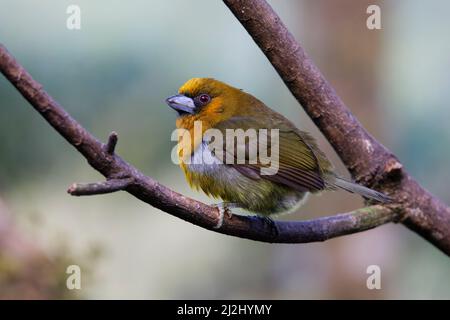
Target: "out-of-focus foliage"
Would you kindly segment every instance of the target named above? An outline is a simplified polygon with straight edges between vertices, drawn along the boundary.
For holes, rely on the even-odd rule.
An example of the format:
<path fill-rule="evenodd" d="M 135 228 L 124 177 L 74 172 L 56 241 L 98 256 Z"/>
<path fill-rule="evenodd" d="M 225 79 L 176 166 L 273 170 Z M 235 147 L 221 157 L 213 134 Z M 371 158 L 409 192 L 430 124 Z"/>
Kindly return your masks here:
<path fill-rule="evenodd" d="M 71 198 L 64 192 L 73 181 L 94 181 L 102 178 L 88 166 L 85 160 L 39 117 L 6 80 L 0 76 L 0 195 L 12 210 L 17 228 L 50 257 L 56 256 L 63 240 L 69 254 L 51 266 L 22 271 L 18 265 L 6 261 L 2 252 L 0 264 L 0 297 L 22 296 L 19 278 L 29 283 L 49 279 L 52 296 L 67 297 L 72 294 L 59 285 L 65 282 L 65 265 L 75 263 L 90 275 L 83 280 L 80 296 L 90 298 L 346 298 L 350 297 L 397 298 L 450 298 L 449 260 L 436 249 L 400 225 L 392 225 L 319 244 L 297 245 L 270 245 L 219 235 L 191 225 L 158 211 L 124 193 L 84 198 Z M 0 40 L 65 109 L 98 137 L 104 139 L 112 129 L 119 133 L 118 153 L 142 171 L 179 192 L 209 202 L 214 202 L 189 189 L 180 171 L 170 160 L 175 113 L 164 105 L 164 99 L 175 92 L 184 81 L 195 76 L 215 77 L 250 92 L 312 133 L 336 163 L 338 159 L 286 88 L 264 56 L 221 1 L 96 1 L 80 0 L 82 28 L 78 32 L 66 29 L 66 7 L 74 1 L 50 1 L 0 0 Z M 449 116 L 449 37 L 448 2 L 412 0 L 358 2 L 348 0 L 290 1 L 271 1 L 271 3 L 357 116 L 370 131 L 397 154 L 414 176 L 434 193 L 450 203 L 448 188 L 450 147 Z M 363 204 L 358 197 L 339 193 L 327 193 L 313 198 L 297 214 L 280 219 L 300 219 L 350 210 Z M 365 9 L 370 2 L 382 7 L 382 31 L 368 31 L 365 25 Z M 380 265 L 382 272 L 382 290 L 366 290 L 366 267 L 373 264 Z M 101 246 L 102 259 L 83 259 L 84 253 Z"/>
<path fill-rule="evenodd" d="M 0 299 L 70 299 L 79 298 L 85 296 L 78 290 L 68 290 L 67 282 L 72 283 L 67 277 L 74 273 L 67 267 L 76 264 L 85 271 L 83 277 L 89 281 L 93 280 L 91 276 L 92 270 L 101 253 L 96 246 L 88 248 L 84 255 L 74 255 L 65 239 L 59 239 L 58 244 L 51 252 L 45 252 L 35 244 L 26 232 L 14 223 L 12 214 L 0 198 Z"/>

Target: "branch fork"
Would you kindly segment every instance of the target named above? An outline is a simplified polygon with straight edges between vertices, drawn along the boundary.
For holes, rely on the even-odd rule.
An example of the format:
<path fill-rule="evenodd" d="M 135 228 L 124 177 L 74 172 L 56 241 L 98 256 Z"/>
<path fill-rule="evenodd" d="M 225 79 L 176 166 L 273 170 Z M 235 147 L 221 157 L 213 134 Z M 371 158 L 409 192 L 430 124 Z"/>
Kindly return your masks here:
<path fill-rule="evenodd" d="M 74 183 L 69 187 L 67 191 L 70 195 L 75 196 L 83 196 L 104 194 L 111 193 L 119 191 L 123 191 L 133 184 L 134 180 L 132 177 L 122 177 L 118 178 L 109 178 L 105 181 L 96 182 L 92 183 Z M 107 142 L 104 146 L 105 152 L 110 156 L 114 156 L 115 148 L 118 141 L 118 135 L 114 130 L 109 136 Z"/>

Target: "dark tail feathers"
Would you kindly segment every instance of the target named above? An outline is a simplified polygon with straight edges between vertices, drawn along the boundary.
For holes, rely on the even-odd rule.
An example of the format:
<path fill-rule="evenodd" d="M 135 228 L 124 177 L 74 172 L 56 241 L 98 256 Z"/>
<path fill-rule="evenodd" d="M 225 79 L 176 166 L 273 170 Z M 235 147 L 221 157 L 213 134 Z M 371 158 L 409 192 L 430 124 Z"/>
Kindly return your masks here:
<path fill-rule="evenodd" d="M 340 188 L 352 193 L 356 193 L 364 197 L 378 201 L 378 202 L 387 203 L 391 202 L 392 200 L 390 197 L 382 193 L 352 182 L 346 180 L 338 177 L 336 177 L 334 182 L 332 185 Z"/>

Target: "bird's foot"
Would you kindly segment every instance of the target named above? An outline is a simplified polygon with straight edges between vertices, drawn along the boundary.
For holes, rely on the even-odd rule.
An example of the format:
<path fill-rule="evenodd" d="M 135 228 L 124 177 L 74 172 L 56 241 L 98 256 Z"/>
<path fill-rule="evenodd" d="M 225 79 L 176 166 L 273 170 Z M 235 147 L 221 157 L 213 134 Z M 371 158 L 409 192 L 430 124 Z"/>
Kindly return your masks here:
<path fill-rule="evenodd" d="M 226 214 L 229 219 L 231 219 L 233 215 L 232 211 L 229 209 L 233 208 L 237 208 L 239 207 L 237 204 L 233 203 L 225 202 L 220 203 L 211 205 L 217 208 L 219 212 L 219 217 L 217 225 L 213 228 L 218 229 L 223 225 L 223 222 L 225 214 Z"/>
<path fill-rule="evenodd" d="M 263 218 L 265 223 L 268 225 L 269 225 L 271 232 L 274 237 L 277 237 L 280 233 L 279 229 L 275 221 L 271 218 L 267 216 L 265 216 L 261 218 Z"/>

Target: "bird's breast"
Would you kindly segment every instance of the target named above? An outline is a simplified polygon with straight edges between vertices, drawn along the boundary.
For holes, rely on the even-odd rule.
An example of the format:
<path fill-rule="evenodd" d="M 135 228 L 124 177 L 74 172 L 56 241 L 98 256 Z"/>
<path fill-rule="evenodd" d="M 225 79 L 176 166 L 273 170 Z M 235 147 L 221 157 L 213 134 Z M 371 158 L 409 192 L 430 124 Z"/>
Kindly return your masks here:
<path fill-rule="evenodd" d="M 202 189 L 207 194 L 220 197 L 224 189 L 228 188 L 227 184 L 236 182 L 243 183 L 244 177 L 242 177 L 238 171 L 231 166 L 228 166 L 224 164 L 218 159 L 212 153 L 205 142 L 201 142 L 191 155 L 188 163 L 182 163 L 182 167 L 188 181 L 191 185 L 193 187 Z"/>
<path fill-rule="evenodd" d="M 296 207 L 300 200 L 304 198 L 305 193 L 296 191 L 276 184 L 266 179 L 252 179 L 242 174 L 231 165 L 224 164 L 212 154 L 206 143 L 202 142 L 192 154 L 189 163 L 180 163 L 191 188 L 200 189 L 208 195 L 216 198 L 220 198 L 224 201 L 238 204 L 244 209 L 261 214 L 269 215 L 270 214 L 286 212 Z"/>

